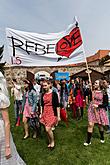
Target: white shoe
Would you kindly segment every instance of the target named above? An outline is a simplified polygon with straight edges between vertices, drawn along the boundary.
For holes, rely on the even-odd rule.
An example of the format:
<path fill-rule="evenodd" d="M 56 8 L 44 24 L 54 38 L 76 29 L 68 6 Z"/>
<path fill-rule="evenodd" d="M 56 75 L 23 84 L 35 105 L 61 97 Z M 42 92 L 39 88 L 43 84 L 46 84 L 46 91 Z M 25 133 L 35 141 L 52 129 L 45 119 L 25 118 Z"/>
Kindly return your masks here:
<path fill-rule="evenodd" d="M 26 135 L 22 138 L 25 139 L 26 139 L 30 136 L 28 135 Z"/>
<path fill-rule="evenodd" d="M 85 142 L 84 145 L 85 146 L 87 146 L 91 144 L 91 142 L 89 143 Z"/>
<path fill-rule="evenodd" d="M 35 133 L 34 132 L 33 139 L 36 139 L 37 138 L 37 134 Z"/>
<path fill-rule="evenodd" d="M 100 140 L 101 143 L 104 143 L 106 141 L 104 140 Z"/>
<path fill-rule="evenodd" d="M 52 127 L 52 131 L 56 130 L 55 129 L 55 127 Z"/>

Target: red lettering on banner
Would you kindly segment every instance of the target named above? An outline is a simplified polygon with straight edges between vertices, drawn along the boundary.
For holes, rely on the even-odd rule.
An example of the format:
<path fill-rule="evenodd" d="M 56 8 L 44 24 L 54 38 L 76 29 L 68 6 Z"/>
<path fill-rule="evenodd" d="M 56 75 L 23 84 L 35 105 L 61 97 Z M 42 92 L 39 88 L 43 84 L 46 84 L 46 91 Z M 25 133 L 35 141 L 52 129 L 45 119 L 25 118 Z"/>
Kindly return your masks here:
<path fill-rule="evenodd" d="M 69 57 L 73 51 L 79 47 L 82 43 L 82 40 L 80 32 L 79 27 L 75 27 L 69 34 L 70 35 L 67 35 L 61 39 L 57 42 L 55 50 L 56 50 L 56 54 L 62 56 L 64 56 L 69 58 Z"/>
<path fill-rule="evenodd" d="M 20 58 L 21 57 L 13 57 L 15 56 L 11 57 L 12 64 L 15 64 L 20 65 L 22 62 Z"/>

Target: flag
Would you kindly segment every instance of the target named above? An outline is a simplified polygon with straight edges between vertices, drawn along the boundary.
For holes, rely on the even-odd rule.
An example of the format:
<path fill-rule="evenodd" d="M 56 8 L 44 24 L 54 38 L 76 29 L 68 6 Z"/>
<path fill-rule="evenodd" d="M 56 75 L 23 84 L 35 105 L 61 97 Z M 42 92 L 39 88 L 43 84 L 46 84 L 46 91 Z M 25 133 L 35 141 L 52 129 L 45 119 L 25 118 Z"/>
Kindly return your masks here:
<path fill-rule="evenodd" d="M 67 29 L 58 33 L 51 33 L 43 34 L 28 32 L 21 31 L 8 28 L 6 28 L 6 34 L 8 49 L 7 62 L 14 66 L 62 66 L 70 64 L 75 64 L 83 62 L 85 62 L 84 52 L 80 30 L 78 24 L 78 23 L 75 19 L 73 23 L 74 24 L 69 25 Z"/>

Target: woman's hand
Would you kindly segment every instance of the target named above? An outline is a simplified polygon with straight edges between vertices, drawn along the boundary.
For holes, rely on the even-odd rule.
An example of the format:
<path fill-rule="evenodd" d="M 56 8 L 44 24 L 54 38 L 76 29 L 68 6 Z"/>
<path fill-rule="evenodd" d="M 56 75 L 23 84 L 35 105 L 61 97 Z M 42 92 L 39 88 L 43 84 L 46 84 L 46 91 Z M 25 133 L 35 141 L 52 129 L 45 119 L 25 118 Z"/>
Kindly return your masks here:
<path fill-rule="evenodd" d="M 39 118 L 41 118 L 42 114 L 41 115 L 40 113 Z"/>
<path fill-rule="evenodd" d="M 93 105 L 94 108 L 98 108 L 98 105 L 94 104 Z"/>
<path fill-rule="evenodd" d="M 35 112 L 31 111 L 31 115 L 34 115 L 34 113 Z"/>

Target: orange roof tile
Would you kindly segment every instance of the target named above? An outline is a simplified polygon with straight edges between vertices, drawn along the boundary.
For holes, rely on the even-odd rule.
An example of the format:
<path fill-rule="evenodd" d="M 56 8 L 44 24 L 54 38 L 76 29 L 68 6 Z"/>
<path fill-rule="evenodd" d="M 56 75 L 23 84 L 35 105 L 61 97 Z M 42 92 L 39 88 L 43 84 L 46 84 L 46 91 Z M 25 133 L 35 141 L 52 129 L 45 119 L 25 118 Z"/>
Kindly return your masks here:
<path fill-rule="evenodd" d="M 89 57 L 87 57 L 87 61 L 88 63 L 98 60 L 102 59 L 102 58 L 107 56 L 109 54 L 110 50 L 99 50 L 96 54 Z"/>
<path fill-rule="evenodd" d="M 98 52 L 91 56 L 87 57 L 87 61 L 88 63 L 96 61 L 102 59 L 102 58 L 107 56 L 108 54 L 109 56 L 110 50 L 98 50 Z M 80 63 L 74 64 L 69 64 L 65 66 L 74 66 L 72 67 L 78 66 L 82 66 L 80 65 L 84 64 L 84 62 Z"/>

